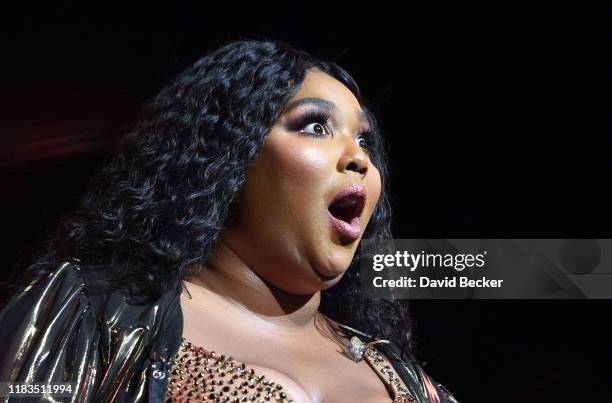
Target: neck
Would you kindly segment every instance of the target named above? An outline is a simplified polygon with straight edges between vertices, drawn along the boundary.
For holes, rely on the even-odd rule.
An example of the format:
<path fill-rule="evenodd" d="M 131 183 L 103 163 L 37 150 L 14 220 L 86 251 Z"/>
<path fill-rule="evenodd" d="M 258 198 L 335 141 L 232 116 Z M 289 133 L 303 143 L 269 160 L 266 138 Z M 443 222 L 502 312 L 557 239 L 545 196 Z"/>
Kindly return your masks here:
<path fill-rule="evenodd" d="M 315 318 L 317 314 L 320 302 L 320 291 L 307 295 L 298 295 L 285 292 L 259 276 L 249 268 L 247 264 L 221 239 L 217 245 L 214 257 L 194 275 L 185 280 L 193 286 L 188 289 L 194 299 L 199 298 L 204 301 L 201 306 L 208 304 L 219 304 L 221 311 L 237 315 L 239 320 L 247 320 L 262 330 L 283 333 L 297 334 L 312 331 L 315 327 Z"/>

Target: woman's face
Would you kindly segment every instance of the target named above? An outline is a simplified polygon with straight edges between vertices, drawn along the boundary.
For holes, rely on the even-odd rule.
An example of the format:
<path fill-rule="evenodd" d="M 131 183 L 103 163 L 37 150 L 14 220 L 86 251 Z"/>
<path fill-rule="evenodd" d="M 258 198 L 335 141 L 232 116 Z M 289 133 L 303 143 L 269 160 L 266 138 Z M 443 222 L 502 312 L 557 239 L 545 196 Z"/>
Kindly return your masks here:
<path fill-rule="evenodd" d="M 370 160 L 367 145 L 367 136 L 361 136 L 369 127 L 357 99 L 349 89 L 332 77 L 318 70 L 310 70 L 299 89 L 287 106 L 266 138 L 255 165 L 251 167 L 239 200 L 237 220 L 221 235 L 224 242 L 261 278 L 288 292 L 299 294 L 309 294 L 329 287 L 338 282 L 349 265 L 381 193 L 381 180 L 379 172 Z M 350 196 L 341 203 L 331 205 L 334 198 L 348 187 Z M 315 116 L 330 117 L 327 122 Z"/>

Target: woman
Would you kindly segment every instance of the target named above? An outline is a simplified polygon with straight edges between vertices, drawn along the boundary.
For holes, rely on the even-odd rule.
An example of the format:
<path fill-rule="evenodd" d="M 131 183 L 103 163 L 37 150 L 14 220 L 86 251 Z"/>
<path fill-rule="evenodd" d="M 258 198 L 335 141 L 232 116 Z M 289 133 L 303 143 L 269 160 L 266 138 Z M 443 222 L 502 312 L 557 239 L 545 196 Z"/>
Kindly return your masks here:
<path fill-rule="evenodd" d="M 390 239 L 390 205 L 387 192 L 387 164 L 384 144 L 375 119 L 350 75 L 334 63 L 323 61 L 279 41 L 235 40 L 202 57 L 161 91 L 146 108 L 134 128 L 104 162 L 73 212 L 64 216 L 36 250 L 42 251 L 28 263 L 18 262 L 29 274 L 0 316 L 3 347 L 0 380 L 10 382 L 74 382 L 73 401 L 182 401 L 407 402 L 456 401 L 445 388 L 427 376 L 409 352 L 409 316 L 403 301 L 369 301 L 359 295 L 359 272 L 353 267 L 358 258 L 360 238 Z"/>

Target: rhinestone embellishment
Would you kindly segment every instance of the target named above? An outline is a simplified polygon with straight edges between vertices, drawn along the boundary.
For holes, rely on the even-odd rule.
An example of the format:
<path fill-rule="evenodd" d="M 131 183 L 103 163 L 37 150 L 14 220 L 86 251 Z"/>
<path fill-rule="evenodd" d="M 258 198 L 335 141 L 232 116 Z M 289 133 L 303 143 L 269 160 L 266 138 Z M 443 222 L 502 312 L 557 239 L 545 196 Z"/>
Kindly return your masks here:
<path fill-rule="evenodd" d="M 243 363 L 234 362 L 233 357 L 226 357 L 196 346 L 182 338 L 181 348 L 171 362 L 172 364 L 165 402 L 193 402 L 197 401 L 212 402 L 221 402 L 294 403 L 284 391 L 282 386 L 249 368 Z M 394 374 L 389 365 L 378 350 L 360 340 L 354 335 L 346 352 L 356 361 L 365 360 L 391 389 L 394 397 L 393 403 L 418 403 Z"/>
<path fill-rule="evenodd" d="M 249 368 L 243 363 L 234 362 L 233 357 L 217 354 L 213 351 L 208 352 L 201 347 L 196 347 L 191 343 L 182 338 L 181 347 L 172 361 L 171 374 L 166 395 L 165 402 L 193 402 L 197 401 L 212 402 L 248 402 L 267 403 L 271 402 L 282 403 L 293 403 L 293 400 L 288 397 L 282 386 Z"/>
<path fill-rule="evenodd" d="M 353 361 L 358 362 L 362 359 L 366 349 L 366 345 L 358 337 L 354 336 L 350 339 L 350 343 L 346 351 L 347 354 Z"/>
<path fill-rule="evenodd" d="M 409 391 L 405 388 L 397 377 L 395 377 L 394 372 L 378 350 L 365 344 L 365 349 L 364 358 L 368 363 L 383 380 L 387 384 L 390 386 L 393 391 L 394 398 L 393 403 L 417 403 L 417 401 Z"/>

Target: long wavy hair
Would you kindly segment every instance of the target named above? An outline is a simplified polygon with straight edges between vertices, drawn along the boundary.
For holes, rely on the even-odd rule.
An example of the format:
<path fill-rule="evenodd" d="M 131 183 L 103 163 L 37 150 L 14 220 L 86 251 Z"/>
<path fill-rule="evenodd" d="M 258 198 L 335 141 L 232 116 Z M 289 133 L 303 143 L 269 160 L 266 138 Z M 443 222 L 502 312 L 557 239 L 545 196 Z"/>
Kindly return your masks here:
<path fill-rule="evenodd" d="M 36 240 L 22 250 L 14 268 L 23 281 L 12 279 L 13 288 L 45 275 L 68 259 L 78 259 L 82 271 L 88 278 L 89 293 L 105 292 L 123 286 L 136 298 L 153 299 L 173 284 L 209 259 L 222 232 L 235 218 L 236 199 L 265 139 L 286 103 L 296 93 L 309 69 L 319 69 L 338 80 L 351 90 L 368 116 L 373 133 L 371 159 L 380 171 L 383 191 L 362 238 L 391 239 L 391 205 L 388 189 L 387 143 L 383 137 L 372 107 L 365 101 L 355 80 L 336 63 L 319 58 L 281 41 L 266 39 L 237 39 L 229 42 L 202 57 L 172 80 L 155 96 L 147 102 L 131 128 L 104 159 L 91 178 L 84 192 L 75 196 L 71 207 L 57 217 Z M 359 246 L 350 267 L 338 284 L 322 292 L 320 311 L 332 319 L 376 336 L 395 341 L 406 351 L 411 349 L 412 321 L 407 300 L 368 300 L 360 292 L 360 274 L 357 265 L 361 250 Z"/>

